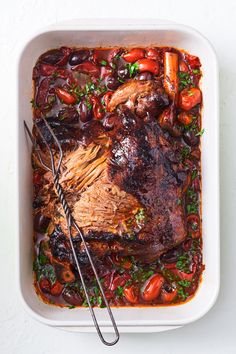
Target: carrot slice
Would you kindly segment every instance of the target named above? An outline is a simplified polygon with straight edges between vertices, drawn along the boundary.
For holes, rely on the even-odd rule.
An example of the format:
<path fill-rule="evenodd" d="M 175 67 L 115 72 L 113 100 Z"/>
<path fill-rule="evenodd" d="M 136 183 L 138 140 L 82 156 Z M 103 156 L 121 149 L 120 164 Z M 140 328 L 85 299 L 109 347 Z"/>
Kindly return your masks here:
<path fill-rule="evenodd" d="M 170 52 L 165 52 L 164 57 L 164 80 L 163 84 L 166 91 L 169 95 L 173 101 L 177 102 L 178 88 L 178 54 Z"/>

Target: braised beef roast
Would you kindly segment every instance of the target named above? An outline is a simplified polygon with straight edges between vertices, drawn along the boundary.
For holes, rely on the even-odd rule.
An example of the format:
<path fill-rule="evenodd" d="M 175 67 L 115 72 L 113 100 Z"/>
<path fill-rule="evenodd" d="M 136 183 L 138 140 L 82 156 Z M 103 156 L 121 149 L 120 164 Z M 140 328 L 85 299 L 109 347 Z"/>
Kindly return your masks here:
<path fill-rule="evenodd" d="M 66 192 L 66 196 L 74 217 L 84 234 L 92 253 L 98 257 L 111 254 L 128 255 L 134 255 L 145 261 L 155 260 L 162 254 L 182 242 L 186 236 L 186 228 L 184 216 L 184 207 L 180 202 L 186 175 L 181 166 L 180 160 L 176 146 L 158 124 L 158 116 L 169 103 L 168 95 L 155 83 L 147 81 L 131 81 L 119 87 L 114 94 L 110 105 L 116 116 L 113 125 L 113 129 L 107 129 L 99 122 L 89 122 L 83 130 L 73 121 L 66 124 L 51 117 L 48 121 L 53 128 L 63 146 L 64 154 L 60 182 Z M 41 203 L 40 210 L 45 216 L 54 218 L 54 224 L 60 227 L 60 235 L 67 232 L 66 223 L 61 206 L 55 193 L 49 173 L 44 173 L 45 182 L 41 192 Z M 62 257 L 63 248 L 67 249 L 66 243 L 52 242 L 58 232 L 58 227 L 51 236 L 51 242 L 52 252 L 55 257 Z M 83 247 L 78 240 L 77 251 L 79 256 L 83 258 Z M 35 155 L 34 160 L 39 164 Z M 72 261 L 70 256 L 67 261 Z"/>

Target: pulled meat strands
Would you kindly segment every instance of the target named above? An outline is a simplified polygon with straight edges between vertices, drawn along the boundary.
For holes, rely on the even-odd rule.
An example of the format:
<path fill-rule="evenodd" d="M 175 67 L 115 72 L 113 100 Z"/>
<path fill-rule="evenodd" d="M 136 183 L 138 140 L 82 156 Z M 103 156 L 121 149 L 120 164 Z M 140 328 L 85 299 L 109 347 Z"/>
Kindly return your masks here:
<path fill-rule="evenodd" d="M 109 181 L 106 175 L 105 171 L 93 184 L 83 192 L 78 202 L 75 203 L 73 215 L 78 224 L 86 234 L 89 231 L 99 231 L 117 233 L 123 233 L 125 231 L 125 220 L 132 218 L 137 212 L 140 206 L 136 198 L 122 190 L 113 183 Z"/>
<path fill-rule="evenodd" d="M 164 76 L 163 85 L 166 91 L 170 97 L 174 102 L 177 102 L 178 86 L 178 54 L 171 52 L 165 52 L 164 57 Z"/>
<path fill-rule="evenodd" d="M 129 101 L 129 107 L 132 109 L 136 100 L 138 96 L 143 95 L 141 96 L 146 96 L 154 90 L 156 89 L 156 84 L 152 81 L 145 81 L 131 80 L 126 83 L 122 85 L 116 90 L 112 96 L 108 106 L 109 111 L 111 112 L 115 110 L 115 109 L 118 105 L 126 102 Z"/>
<path fill-rule="evenodd" d="M 96 180 L 99 176 L 105 170 L 106 166 L 106 162 L 108 155 L 108 146 L 103 146 L 92 143 L 85 148 L 81 146 L 77 149 L 67 154 L 64 160 L 63 165 L 63 170 L 64 170 L 60 179 L 60 182 L 63 188 L 64 188 L 68 191 L 80 191 L 86 188 Z M 108 138 L 107 141 L 108 144 Z"/>

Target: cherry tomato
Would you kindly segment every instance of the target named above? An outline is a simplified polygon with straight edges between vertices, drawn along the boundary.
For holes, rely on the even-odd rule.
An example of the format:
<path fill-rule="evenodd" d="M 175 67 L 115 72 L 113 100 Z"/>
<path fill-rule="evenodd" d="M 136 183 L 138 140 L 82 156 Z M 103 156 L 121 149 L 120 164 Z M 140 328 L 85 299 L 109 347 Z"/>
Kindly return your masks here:
<path fill-rule="evenodd" d="M 165 280 L 164 279 L 160 274 L 154 274 L 146 281 L 142 289 L 142 296 L 145 301 L 151 301 L 155 299 L 159 296 L 161 289 L 162 285 L 163 285 Z"/>
<path fill-rule="evenodd" d="M 50 292 L 52 293 L 50 294 L 54 296 L 58 296 L 60 295 L 62 291 L 64 286 L 58 281 L 57 280 L 53 286 L 52 285 Z"/>
<path fill-rule="evenodd" d="M 173 289 L 173 287 L 170 292 L 168 292 L 164 289 L 161 290 L 161 299 L 163 303 L 169 303 L 173 301 L 177 295 L 178 293 L 177 289 Z"/>
<path fill-rule="evenodd" d="M 93 114 L 95 118 L 95 119 L 100 120 L 104 117 L 104 110 L 100 101 L 97 96 L 91 96 L 90 99 L 92 103 L 93 107 Z"/>
<path fill-rule="evenodd" d="M 74 96 L 63 89 L 61 88 L 56 88 L 55 90 L 57 95 L 61 101 L 62 101 L 67 104 L 72 104 L 76 103 L 76 98 Z"/>
<path fill-rule="evenodd" d="M 191 68 L 191 69 L 195 69 L 200 67 L 201 65 L 199 58 L 196 56 L 191 55 L 187 54 L 185 54 L 185 57 Z"/>
<path fill-rule="evenodd" d="M 159 71 L 159 66 L 158 62 L 155 61 L 151 59 L 144 58 L 139 60 L 136 63 L 138 64 L 138 68 L 139 72 L 149 71 L 155 75 L 157 75 Z"/>
<path fill-rule="evenodd" d="M 194 88 L 186 88 L 180 92 L 179 99 L 179 107 L 187 111 L 191 109 L 198 104 L 201 103 L 202 98 L 200 89 L 196 88 L 192 87 Z"/>
<path fill-rule="evenodd" d="M 110 287 L 111 292 L 112 291 L 116 290 L 118 286 L 123 286 L 125 285 L 127 281 L 131 279 L 131 276 L 128 274 L 125 273 L 121 275 L 118 275 L 114 278 L 112 283 Z"/>
<path fill-rule="evenodd" d="M 39 286 L 42 292 L 46 293 L 50 293 L 51 287 L 50 281 L 46 278 L 44 278 L 39 281 Z"/>
<path fill-rule="evenodd" d="M 109 300 L 113 298 L 114 297 L 114 293 L 110 290 L 106 290 L 104 291 L 106 299 Z"/>
<path fill-rule="evenodd" d="M 187 65 L 182 59 L 179 63 L 179 70 L 182 72 L 188 72 L 189 70 Z"/>
<path fill-rule="evenodd" d="M 179 121 L 181 123 L 187 126 L 188 125 L 190 125 L 192 123 L 193 119 L 192 115 L 185 112 L 181 112 L 177 117 L 177 118 Z"/>
<path fill-rule="evenodd" d="M 102 99 L 104 103 L 106 110 L 108 110 L 108 106 L 112 95 L 113 95 L 113 92 L 111 91 L 107 91 L 104 95 Z"/>
<path fill-rule="evenodd" d="M 185 280 L 192 281 L 194 274 L 195 276 L 196 268 L 196 264 L 194 263 L 192 267 L 192 272 L 190 273 L 186 273 L 178 269 L 173 269 L 171 270 L 174 275 L 178 276 L 181 280 Z"/>
<path fill-rule="evenodd" d="M 157 60 L 159 59 L 159 52 L 154 48 L 148 48 L 146 51 L 146 56 L 148 59 Z"/>
<path fill-rule="evenodd" d="M 112 50 L 111 50 L 108 55 L 107 59 L 109 63 L 112 63 L 113 60 L 117 58 L 116 57 L 121 55 L 123 53 L 123 49 L 121 48 L 116 48 Z"/>
<path fill-rule="evenodd" d="M 145 50 L 140 48 L 134 48 L 129 51 L 129 52 L 124 54 L 123 56 L 124 60 L 130 63 L 133 63 L 140 59 L 144 58 L 145 54 Z"/>
<path fill-rule="evenodd" d="M 123 291 L 123 293 L 125 297 L 130 303 L 134 304 L 138 302 L 138 296 L 137 292 L 138 292 L 136 287 L 134 285 L 130 285 L 132 286 L 125 287 Z"/>
<path fill-rule="evenodd" d="M 86 61 L 72 68 L 73 71 L 83 72 L 84 73 L 89 74 L 95 77 L 99 77 L 100 73 L 100 67 L 91 62 L 87 61 Z"/>
<path fill-rule="evenodd" d="M 62 281 L 63 281 L 67 283 L 74 282 L 75 278 L 75 276 L 73 272 L 68 268 L 64 268 L 66 269 L 63 269 L 61 273 L 61 277 Z"/>

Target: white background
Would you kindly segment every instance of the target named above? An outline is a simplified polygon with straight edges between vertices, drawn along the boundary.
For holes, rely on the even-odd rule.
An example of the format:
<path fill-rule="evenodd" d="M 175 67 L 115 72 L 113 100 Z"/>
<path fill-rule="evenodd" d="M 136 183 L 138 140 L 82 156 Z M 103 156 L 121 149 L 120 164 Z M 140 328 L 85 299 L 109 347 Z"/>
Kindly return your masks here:
<path fill-rule="evenodd" d="M 123 0 L 113 1 L 47 0 L 6 0 L 1 2 L 0 19 L 0 128 L 0 232 L 1 236 L 0 251 L 0 354 L 27 354 L 104 353 L 140 353 L 183 354 L 188 353 L 216 354 L 220 353 L 229 354 L 236 354 L 236 336 L 235 329 L 236 307 L 235 301 L 236 295 L 236 262 L 235 258 L 236 242 L 236 219 L 235 215 L 236 207 L 236 113 L 236 2 L 232 0 L 217 1 L 169 0 L 139 0 L 133 1 Z M 192 26 L 202 32 L 213 44 L 218 55 L 220 70 L 221 148 L 221 289 L 219 297 L 213 309 L 201 320 L 177 330 L 155 334 L 122 335 L 119 344 L 113 348 L 106 348 L 100 343 L 95 334 L 82 334 L 68 333 L 47 327 L 31 319 L 23 310 L 16 291 L 15 270 L 15 245 L 16 239 L 15 216 L 15 130 L 16 108 L 16 59 L 19 51 L 28 35 L 44 26 L 63 20 L 82 17 L 87 18 L 103 17 L 133 18 L 137 17 L 167 19 Z"/>

